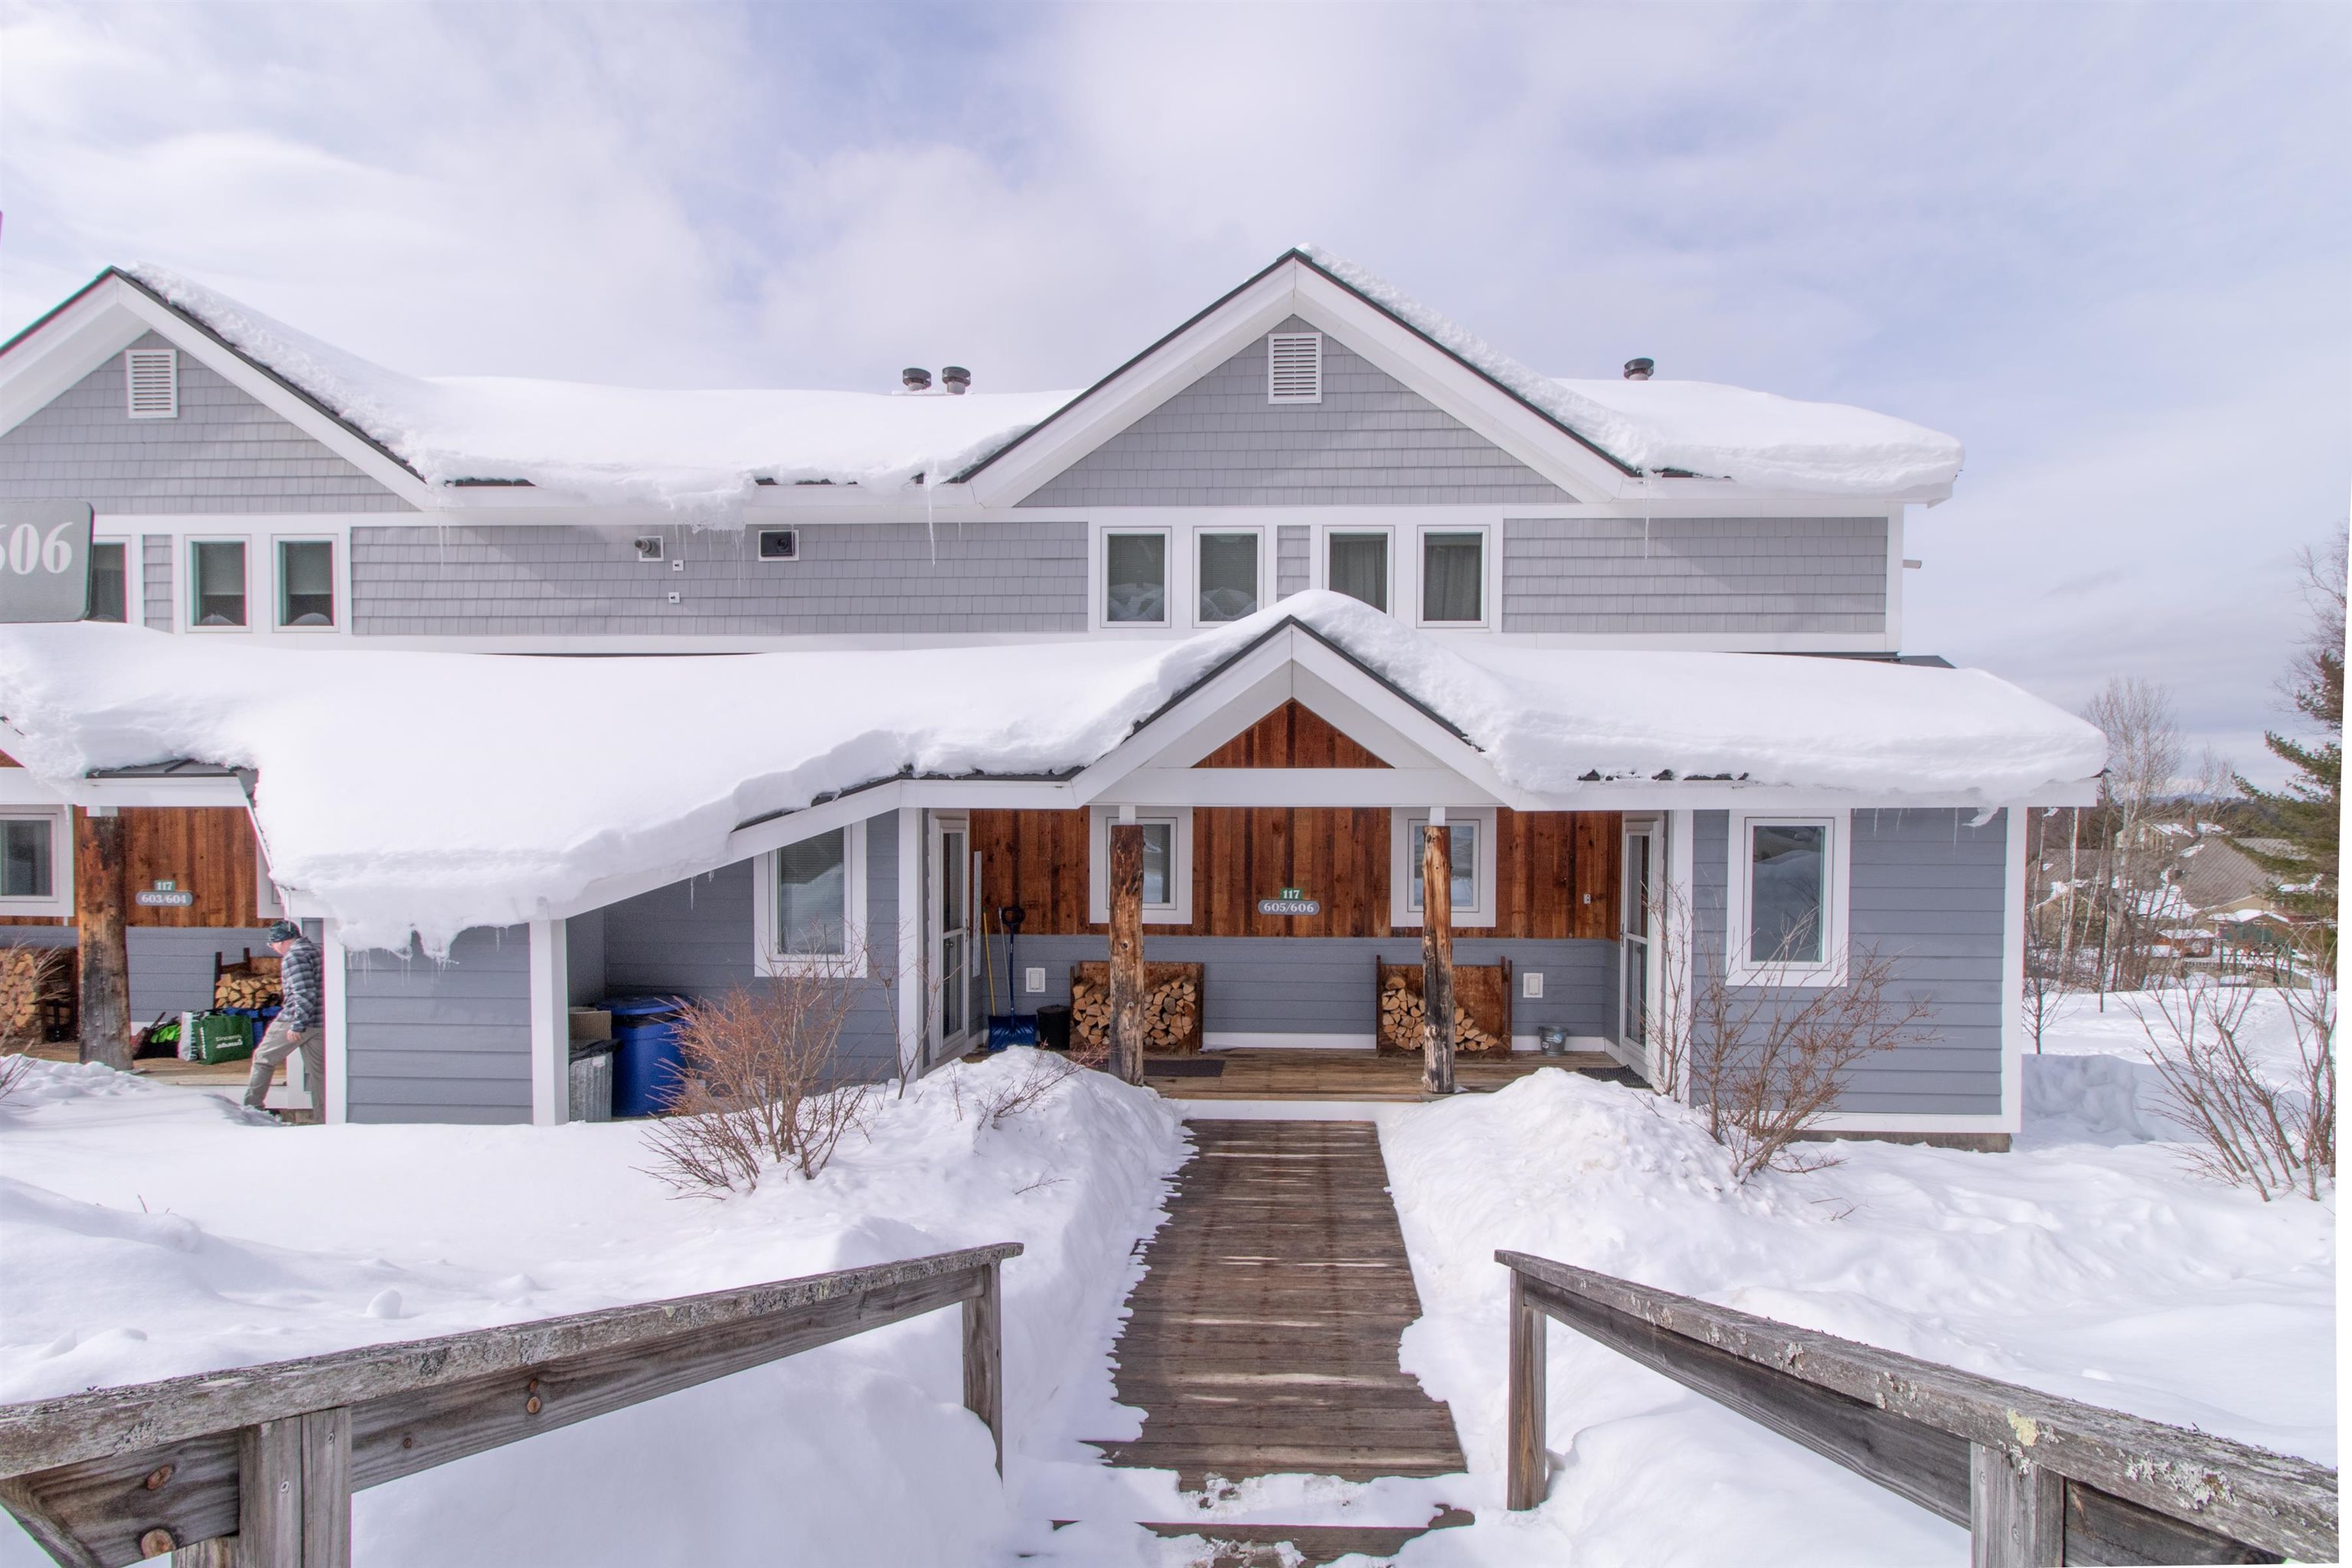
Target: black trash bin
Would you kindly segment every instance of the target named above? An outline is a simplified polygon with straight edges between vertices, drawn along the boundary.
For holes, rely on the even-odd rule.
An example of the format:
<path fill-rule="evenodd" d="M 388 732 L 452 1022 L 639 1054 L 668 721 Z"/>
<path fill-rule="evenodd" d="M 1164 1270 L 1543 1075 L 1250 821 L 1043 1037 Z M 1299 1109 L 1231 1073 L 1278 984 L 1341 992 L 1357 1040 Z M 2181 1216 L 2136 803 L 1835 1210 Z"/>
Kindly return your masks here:
<path fill-rule="evenodd" d="M 1035 1014 L 1036 1027 L 1040 1044 L 1048 1049 L 1067 1050 L 1071 1042 L 1072 1011 L 1068 1005 L 1040 1005 Z"/>

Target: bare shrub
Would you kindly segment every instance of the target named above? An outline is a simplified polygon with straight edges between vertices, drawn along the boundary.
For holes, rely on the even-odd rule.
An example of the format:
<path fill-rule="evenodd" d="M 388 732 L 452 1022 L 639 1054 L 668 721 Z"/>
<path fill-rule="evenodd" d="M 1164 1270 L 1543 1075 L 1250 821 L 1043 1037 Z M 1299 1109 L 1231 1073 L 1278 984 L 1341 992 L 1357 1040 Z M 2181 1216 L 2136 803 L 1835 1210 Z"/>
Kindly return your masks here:
<path fill-rule="evenodd" d="M 28 1069 L 25 1054 L 45 1041 L 44 1008 L 68 968 L 69 950 L 21 944 L 0 944 L 0 1102 L 5 1102 L 21 1087 Z"/>
<path fill-rule="evenodd" d="M 685 1007 L 679 1036 L 686 1073 L 664 1114 L 649 1127 L 646 1141 L 656 1158 L 653 1173 L 681 1190 L 710 1195 L 752 1190 L 772 1166 L 813 1177 L 827 1165 L 842 1138 L 861 1125 L 874 1089 L 870 1084 L 837 1079 L 838 1047 L 845 1026 L 864 992 L 850 960 L 820 958 L 793 973 L 773 977 Z"/>
<path fill-rule="evenodd" d="M 1836 1158 L 1806 1143 L 1822 1117 L 1834 1108 L 1853 1067 L 1866 1058 L 1907 1043 L 1932 1005 L 1925 997 L 1902 998 L 1892 994 L 1893 960 L 1868 949 L 1852 956 L 1841 984 L 1806 987 L 1777 977 L 1738 987 L 1727 984 L 1719 971 L 1696 985 L 1691 1037 L 1693 1089 L 1707 1095 L 1708 1131 L 1732 1155 L 1734 1178 L 1742 1184 L 1769 1168 L 1801 1173 L 1836 1164 Z"/>
<path fill-rule="evenodd" d="M 1026 1053 L 1028 1060 L 1000 1082 L 992 1084 L 979 1095 L 975 1109 L 981 1126 L 993 1129 L 1026 1111 L 1050 1096 L 1059 1086 L 1082 1069 L 1080 1064 L 1061 1054 L 1038 1050 Z"/>
<path fill-rule="evenodd" d="M 2335 1010 L 2333 980 L 2323 971 L 2309 990 L 2282 990 L 2299 1051 L 2294 1082 L 2278 1083 L 2252 1059 L 2241 1038 L 2257 993 L 2252 987 L 2225 985 L 2200 977 L 2179 990 L 2151 992 L 2131 1003 L 2151 1046 L 2147 1056 L 2173 1095 L 2160 1113 L 2195 1135 L 2189 1158 L 2193 1165 L 2219 1181 L 2252 1188 L 2263 1200 L 2299 1191 L 2315 1201 L 2334 1175 L 2335 1073 L 2332 1047 Z"/>

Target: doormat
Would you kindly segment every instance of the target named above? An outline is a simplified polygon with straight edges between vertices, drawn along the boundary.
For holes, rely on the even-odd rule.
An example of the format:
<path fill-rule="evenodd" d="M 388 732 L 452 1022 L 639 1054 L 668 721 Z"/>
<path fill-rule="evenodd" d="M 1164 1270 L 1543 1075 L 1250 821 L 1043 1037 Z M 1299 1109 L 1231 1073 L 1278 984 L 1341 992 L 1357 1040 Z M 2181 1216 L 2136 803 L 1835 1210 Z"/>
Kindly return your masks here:
<path fill-rule="evenodd" d="M 1227 1065 L 1223 1061 L 1194 1058 L 1153 1058 L 1146 1061 L 1145 1077 L 1210 1078 L 1220 1077 Z"/>

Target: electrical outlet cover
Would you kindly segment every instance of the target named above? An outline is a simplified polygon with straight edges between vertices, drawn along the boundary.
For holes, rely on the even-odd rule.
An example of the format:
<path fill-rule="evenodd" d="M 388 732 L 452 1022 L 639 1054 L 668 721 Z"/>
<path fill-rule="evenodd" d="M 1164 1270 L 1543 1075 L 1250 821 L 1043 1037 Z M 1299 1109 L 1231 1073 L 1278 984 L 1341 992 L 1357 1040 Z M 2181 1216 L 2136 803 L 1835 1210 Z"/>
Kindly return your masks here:
<path fill-rule="evenodd" d="M 1025 967 L 1024 977 L 1025 990 L 1031 994 L 1043 994 L 1045 989 L 1045 971 L 1044 967 Z"/>
<path fill-rule="evenodd" d="M 1533 999 L 1541 998 L 1544 994 L 1543 975 L 1540 972 L 1528 971 L 1522 973 L 1523 998 Z"/>

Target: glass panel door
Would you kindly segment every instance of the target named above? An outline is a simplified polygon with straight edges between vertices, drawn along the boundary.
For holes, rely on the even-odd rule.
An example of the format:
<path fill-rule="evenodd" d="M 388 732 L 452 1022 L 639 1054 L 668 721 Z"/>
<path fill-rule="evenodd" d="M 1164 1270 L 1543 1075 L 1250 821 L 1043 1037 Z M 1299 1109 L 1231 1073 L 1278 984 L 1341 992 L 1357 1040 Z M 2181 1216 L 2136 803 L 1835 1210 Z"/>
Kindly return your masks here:
<path fill-rule="evenodd" d="M 970 1009 L 971 948 L 969 836 L 965 818 L 935 818 L 930 883 L 933 893 L 932 973 L 939 984 L 934 1008 L 937 1039 L 942 1047 L 962 1040 L 971 1026 Z"/>
<path fill-rule="evenodd" d="M 1621 1043 L 1638 1053 L 1647 1062 L 1657 901 L 1654 895 L 1655 828 L 1650 824 L 1628 825 L 1624 830 L 1621 879 Z"/>

